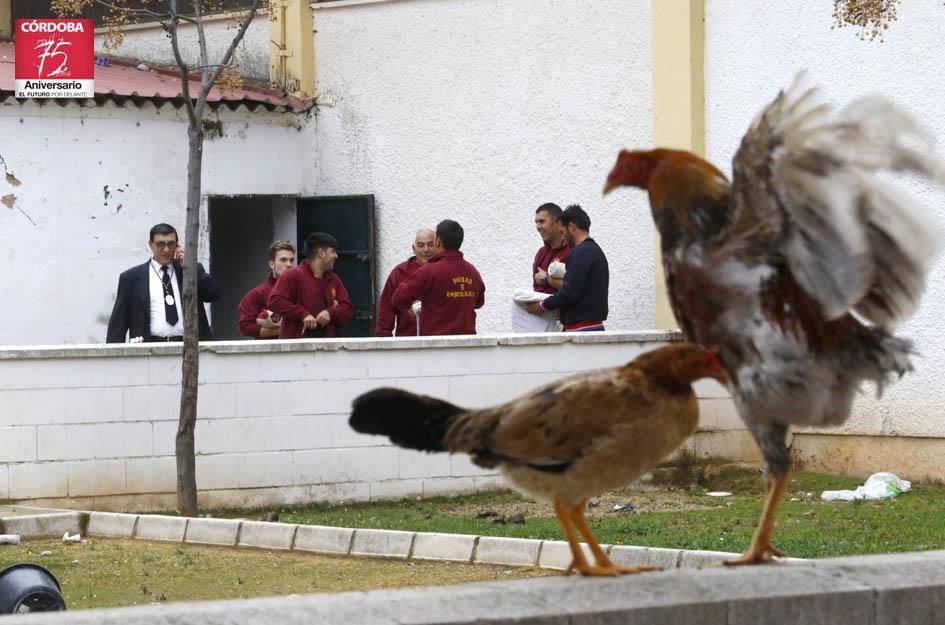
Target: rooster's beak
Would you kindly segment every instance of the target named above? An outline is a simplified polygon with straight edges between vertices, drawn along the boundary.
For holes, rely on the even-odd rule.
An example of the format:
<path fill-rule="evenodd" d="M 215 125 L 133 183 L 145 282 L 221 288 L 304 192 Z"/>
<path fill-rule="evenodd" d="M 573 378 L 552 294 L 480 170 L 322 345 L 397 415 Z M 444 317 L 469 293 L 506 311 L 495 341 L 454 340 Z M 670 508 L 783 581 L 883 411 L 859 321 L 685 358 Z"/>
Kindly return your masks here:
<path fill-rule="evenodd" d="M 606 195 L 615 188 L 620 185 L 615 182 L 608 180 L 605 184 L 603 188 L 602 195 Z"/>

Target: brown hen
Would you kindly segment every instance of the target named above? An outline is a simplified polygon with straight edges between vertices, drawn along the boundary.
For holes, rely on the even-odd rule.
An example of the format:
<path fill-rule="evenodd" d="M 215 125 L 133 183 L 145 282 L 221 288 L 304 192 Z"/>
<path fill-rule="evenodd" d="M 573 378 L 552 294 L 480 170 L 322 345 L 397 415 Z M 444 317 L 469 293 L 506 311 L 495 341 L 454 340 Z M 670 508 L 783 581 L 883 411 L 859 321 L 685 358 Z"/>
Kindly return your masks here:
<path fill-rule="evenodd" d="M 361 433 L 386 435 L 398 446 L 430 452 L 470 453 L 473 463 L 485 468 L 498 468 L 511 485 L 525 494 L 551 502 L 573 553 L 570 569 L 585 575 L 617 575 L 653 569 L 613 565 L 586 524 L 583 511 L 586 501 L 597 494 L 629 484 L 654 467 L 684 441 L 697 427 L 698 405 L 691 383 L 706 376 L 724 382 L 724 375 L 714 354 L 690 343 L 668 345 L 643 354 L 624 366 L 573 375 L 535 390 L 512 401 L 487 409 L 467 410 L 444 401 L 393 388 L 379 388 L 354 399 L 350 427 Z M 576 531 L 583 535 L 597 562 L 589 565 L 580 547 Z"/>
<path fill-rule="evenodd" d="M 765 509 L 749 550 L 732 564 L 762 563 L 782 554 L 770 544 L 776 511 L 787 485 L 791 458 L 786 438 L 789 426 L 836 426 L 848 418 L 855 393 L 864 381 L 874 382 L 880 390 L 887 380 L 910 371 L 911 342 L 891 334 L 896 325 L 915 311 L 941 237 L 933 215 L 883 180 L 884 172 L 907 172 L 932 181 L 945 182 L 945 169 L 934 157 L 930 140 L 907 114 L 882 97 L 863 98 L 835 114 L 801 78 L 760 113 L 741 142 L 733 161 L 734 183 L 711 164 L 688 152 L 674 150 L 622 151 L 603 191 L 626 185 L 647 189 L 653 218 L 659 232 L 667 292 L 677 320 L 687 338 L 716 352 L 730 380 L 730 390 L 739 413 L 762 451 L 769 480 Z"/>

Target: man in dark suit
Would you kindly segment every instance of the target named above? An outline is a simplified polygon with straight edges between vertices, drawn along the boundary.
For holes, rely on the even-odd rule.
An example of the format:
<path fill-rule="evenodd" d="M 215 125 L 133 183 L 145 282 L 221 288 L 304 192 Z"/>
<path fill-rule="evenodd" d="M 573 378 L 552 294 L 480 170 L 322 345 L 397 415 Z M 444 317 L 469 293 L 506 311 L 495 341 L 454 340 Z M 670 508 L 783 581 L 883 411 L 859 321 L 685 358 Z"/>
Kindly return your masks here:
<path fill-rule="evenodd" d="M 156 224 L 150 231 L 149 244 L 153 258 L 141 265 L 130 268 L 120 275 L 115 303 L 108 325 L 106 343 L 123 343 L 128 335 L 133 342 L 183 341 L 182 285 L 184 248 L 179 245 L 176 230 L 167 223 Z M 203 303 L 218 300 L 222 295 L 222 286 L 198 264 L 199 340 L 211 340 L 211 330 Z"/>

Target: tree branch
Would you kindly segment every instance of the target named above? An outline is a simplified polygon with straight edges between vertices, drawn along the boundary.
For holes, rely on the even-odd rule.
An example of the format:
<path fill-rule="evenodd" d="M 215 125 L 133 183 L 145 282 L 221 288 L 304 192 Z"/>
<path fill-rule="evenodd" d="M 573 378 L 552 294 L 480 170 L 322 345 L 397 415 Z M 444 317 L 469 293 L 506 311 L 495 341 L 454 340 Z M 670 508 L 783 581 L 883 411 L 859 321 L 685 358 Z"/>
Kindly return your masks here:
<path fill-rule="evenodd" d="M 190 74 L 189 69 L 181 54 L 178 38 L 178 32 L 179 16 L 177 13 L 177 0 L 168 0 L 168 5 L 171 15 L 171 20 L 167 27 L 170 36 L 172 49 L 175 59 L 181 71 L 182 94 L 184 99 L 185 106 L 191 125 L 196 128 L 199 123 L 200 119 L 196 114 L 190 94 Z"/>
<path fill-rule="evenodd" d="M 216 81 L 223 68 L 229 65 L 236 48 L 242 40 L 260 5 L 260 0 L 254 0 L 245 19 L 242 22 L 239 30 L 232 40 L 222 59 L 214 71 L 211 85 Z"/>
<path fill-rule="evenodd" d="M 137 8 L 118 6 L 111 3 L 106 0 L 95 0 L 96 4 L 108 8 L 112 10 L 135 15 L 144 15 L 155 18 L 159 20 L 169 18 L 171 14 L 163 13 L 159 13 L 146 8 Z"/>
<path fill-rule="evenodd" d="M 198 24 L 198 33 L 201 49 L 202 60 L 204 67 L 202 74 L 200 93 L 202 97 L 198 101 L 198 111 L 202 113 L 202 106 L 224 68 L 229 65 L 236 48 L 242 40 L 259 7 L 261 0 L 254 0 L 246 16 L 241 23 L 238 31 L 233 38 L 219 63 L 211 65 L 206 58 L 206 47 L 202 24 Z M 199 13 L 199 0 L 195 0 L 195 7 Z"/>
<path fill-rule="evenodd" d="M 196 113 L 198 118 L 202 119 L 206 99 L 213 82 L 208 80 L 211 73 L 208 68 L 209 63 L 204 26 L 202 18 L 202 13 L 201 0 L 194 0 L 193 4 L 196 20 L 199 53 L 201 69 L 200 74 L 201 78 L 196 105 Z"/>

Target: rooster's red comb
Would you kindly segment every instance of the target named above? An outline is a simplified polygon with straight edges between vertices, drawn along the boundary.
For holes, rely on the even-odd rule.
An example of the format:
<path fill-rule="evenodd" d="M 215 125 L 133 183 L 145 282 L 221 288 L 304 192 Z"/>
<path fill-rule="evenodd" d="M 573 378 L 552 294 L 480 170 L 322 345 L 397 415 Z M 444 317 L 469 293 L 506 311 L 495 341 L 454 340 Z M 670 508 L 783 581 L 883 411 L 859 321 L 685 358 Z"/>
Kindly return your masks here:
<path fill-rule="evenodd" d="M 712 364 L 716 367 L 721 369 L 721 364 L 719 359 L 717 355 L 714 351 L 710 350 L 704 350 L 709 359 Z"/>

